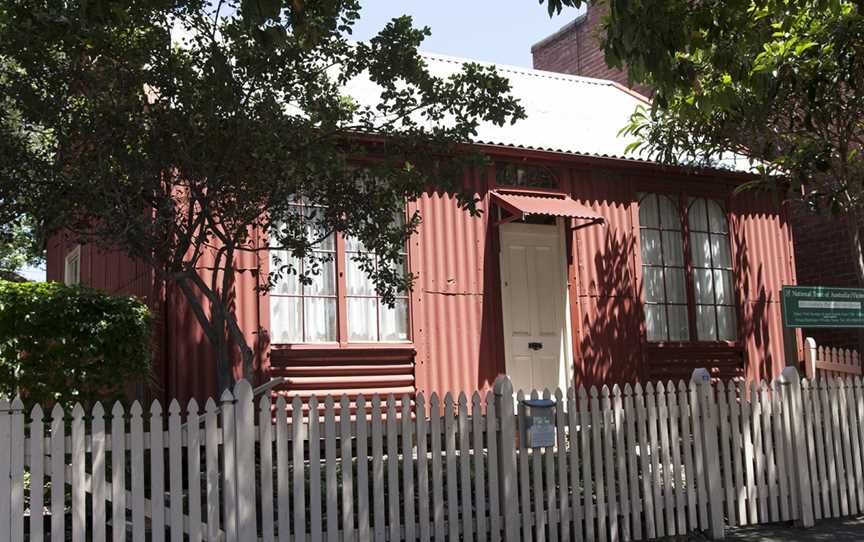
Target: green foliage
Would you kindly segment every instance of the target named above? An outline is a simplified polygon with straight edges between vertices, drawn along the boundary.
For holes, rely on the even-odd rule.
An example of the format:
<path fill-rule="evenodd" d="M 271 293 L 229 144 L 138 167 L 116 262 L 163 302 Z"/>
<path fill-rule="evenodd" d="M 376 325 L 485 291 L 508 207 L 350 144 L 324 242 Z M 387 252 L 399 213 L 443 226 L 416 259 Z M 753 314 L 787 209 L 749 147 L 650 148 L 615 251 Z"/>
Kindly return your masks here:
<path fill-rule="evenodd" d="M 38 236 L 34 234 L 35 228 L 32 224 L 32 218 L 22 214 L 0 225 L 0 278 L 6 274 L 14 274 L 29 265 L 37 265 L 44 262 L 44 252 Z"/>
<path fill-rule="evenodd" d="M 9 397 L 19 392 L 28 404 L 38 402 L 44 406 L 56 402 L 68 407 L 79 401 L 88 406 L 98 399 L 108 400 L 120 397 L 126 385 L 150 379 L 151 366 L 151 331 L 149 310 L 142 302 L 130 297 L 115 297 L 93 289 L 66 286 L 59 283 L 14 283 L 0 280 L 0 394 Z"/>
<path fill-rule="evenodd" d="M 38 224 L 33 216 L 26 213 L 24 204 L 29 195 L 26 191 L 20 190 L 17 186 L 21 179 L 20 171 L 28 167 L 28 161 L 21 162 L 15 158 L 23 153 L 29 154 L 38 151 L 38 138 L 23 127 L 21 116 L 8 96 L 0 94 L 0 277 L 16 276 L 18 272 L 28 265 L 38 265 L 44 261 L 44 250 L 42 241 L 38 234 Z M 6 79 L 8 64 L 0 55 L 0 88 Z M 26 175 L 33 175 L 32 171 Z"/>
<path fill-rule="evenodd" d="M 251 374 L 252 352 L 233 312 L 238 255 L 266 250 L 267 245 L 286 249 L 307 270 L 316 271 L 316 247 L 326 234 L 336 231 L 354 236 L 376 253 L 381 266 L 363 262 L 385 300 L 410 287 L 413 278 L 392 272 L 408 237 L 418 228 L 418 215 L 395 225 L 392 218 L 431 184 L 458 194 L 467 212 L 476 212 L 474 194 L 462 193 L 462 171 L 479 158 L 465 149 L 480 122 L 508 123 L 525 116 L 503 76 L 473 63 L 447 77 L 432 77 L 417 49 L 430 30 L 414 28 L 410 17 L 395 18 L 365 44 L 351 41 L 351 31 L 361 12 L 358 0 L 304 1 L 102 0 L 49 1 L 8 0 L 0 7 L 0 96 L 7 96 L 19 120 L 7 118 L 4 124 L 18 128 L 20 142 L 35 137 L 43 146 L 13 145 L 9 155 L 17 182 L 0 185 L 0 200 L 21 201 L 49 232 L 62 228 L 78 241 L 121 250 L 151 266 L 160 278 L 179 286 L 216 351 L 221 386 L 230 383 L 228 336 L 241 351 L 247 376 Z M 364 76 L 381 86 L 381 101 L 372 107 L 345 93 L 346 82 Z M 303 218 L 293 212 L 290 203 L 301 199 L 318 210 Z M 362 163 L 368 182 L 359 182 L 354 170 Z M 296 264 L 274 269 L 276 273 L 298 273 Z"/>
<path fill-rule="evenodd" d="M 711 0 L 707 1 L 663 0 L 644 2 L 608 0 L 609 14 L 604 23 L 603 44 L 608 64 L 627 68 L 630 78 L 656 90 L 652 104 L 636 112 L 625 132 L 638 136 L 640 153 L 669 164 L 714 165 L 727 153 L 744 152 L 763 175 L 761 182 L 747 184 L 775 190 L 793 199 L 803 198 L 815 206 L 837 212 L 860 212 L 864 207 L 864 164 L 860 150 L 864 141 L 864 23 L 861 2 L 832 0 Z M 550 0 L 549 9 L 554 11 L 580 0 Z"/>

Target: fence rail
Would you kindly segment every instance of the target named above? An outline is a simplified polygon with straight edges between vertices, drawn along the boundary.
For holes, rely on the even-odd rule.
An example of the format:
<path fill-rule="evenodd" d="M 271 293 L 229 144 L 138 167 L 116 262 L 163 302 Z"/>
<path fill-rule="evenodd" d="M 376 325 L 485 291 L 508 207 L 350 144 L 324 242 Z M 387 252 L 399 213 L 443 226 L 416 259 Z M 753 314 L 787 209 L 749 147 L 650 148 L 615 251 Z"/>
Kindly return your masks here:
<path fill-rule="evenodd" d="M 514 395 L 509 379 L 499 379 L 489 394 L 417 396 L 293 398 L 255 397 L 247 381 L 202 406 L 153 403 L 147 411 L 136 402 L 128 410 L 116 403 L 108 413 L 98 404 L 88 414 L 78 405 L 68 413 L 56 406 L 47 417 L 38 405 L 25 414 L 20 399 L 0 400 L 0 519 L 0 540 L 172 540 L 282 541 L 357 540 L 536 540 L 545 542 L 642 540 L 702 530 L 721 538 L 727 526 L 794 520 L 809 526 L 814 520 L 864 512 L 864 387 L 860 378 L 800 381 L 794 369 L 772 383 L 711 382 L 701 369 L 687 382 L 532 392 L 529 397 L 555 399 L 554 447 L 528 448 L 524 432 L 529 421 L 522 391 Z"/>
<path fill-rule="evenodd" d="M 805 357 L 804 361 L 806 376 L 810 381 L 818 377 L 850 376 L 860 376 L 864 374 L 859 353 L 855 350 L 818 346 L 813 338 L 807 337 L 805 341 Z"/>

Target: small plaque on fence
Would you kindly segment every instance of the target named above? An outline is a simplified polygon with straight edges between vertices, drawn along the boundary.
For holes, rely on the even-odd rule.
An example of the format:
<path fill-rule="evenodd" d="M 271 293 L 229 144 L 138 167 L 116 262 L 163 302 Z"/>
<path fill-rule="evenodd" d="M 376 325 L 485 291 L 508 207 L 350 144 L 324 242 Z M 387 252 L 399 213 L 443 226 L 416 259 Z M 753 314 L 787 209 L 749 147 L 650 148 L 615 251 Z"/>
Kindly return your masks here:
<path fill-rule="evenodd" d="M 529 399 L 522 402 L 526 406 L 525 441 L 528 447 L 533 448 L 554 447 L 556 443 L 555 406 L 555 401 L 547 399 Z"/>

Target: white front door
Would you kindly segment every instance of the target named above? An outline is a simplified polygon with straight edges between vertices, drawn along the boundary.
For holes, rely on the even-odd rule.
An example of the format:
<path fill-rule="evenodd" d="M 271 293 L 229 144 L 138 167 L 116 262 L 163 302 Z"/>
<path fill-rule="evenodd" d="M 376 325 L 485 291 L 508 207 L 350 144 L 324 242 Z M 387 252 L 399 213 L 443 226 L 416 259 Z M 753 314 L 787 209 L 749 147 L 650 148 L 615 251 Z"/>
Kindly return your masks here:
<path fill-rule="evenodd" d="M 562 237 L 563 226 L 509 223 L 500 225 L 502 288 L 506 370 L 516 390 L 566 389 L 568 383 L 569 337 L 567 333 L 565 272 Z"/>

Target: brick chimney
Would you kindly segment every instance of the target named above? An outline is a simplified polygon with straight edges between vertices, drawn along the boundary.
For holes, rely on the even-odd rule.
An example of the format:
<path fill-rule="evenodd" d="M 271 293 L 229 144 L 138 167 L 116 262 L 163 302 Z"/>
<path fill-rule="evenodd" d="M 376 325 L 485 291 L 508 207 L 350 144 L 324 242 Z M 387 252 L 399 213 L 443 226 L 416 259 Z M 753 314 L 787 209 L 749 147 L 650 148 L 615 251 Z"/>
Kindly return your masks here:
<path fill-rule="evenodd" d="M 650 89 L 641 85 L 628 85 L 627 75 L 624 71 L 611 68 L 606 65 L 603 52 L 600 46 L 600 34 L 602 30 L 602 19 L 608 12 L 608 7 L 603 4 L 588 6 L 585 12 L 553 34 L 531 46 L 534 69 L 611 80 L 629 87 L 646 96 L 650 96 Z"/>

